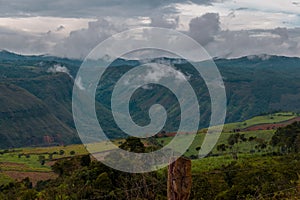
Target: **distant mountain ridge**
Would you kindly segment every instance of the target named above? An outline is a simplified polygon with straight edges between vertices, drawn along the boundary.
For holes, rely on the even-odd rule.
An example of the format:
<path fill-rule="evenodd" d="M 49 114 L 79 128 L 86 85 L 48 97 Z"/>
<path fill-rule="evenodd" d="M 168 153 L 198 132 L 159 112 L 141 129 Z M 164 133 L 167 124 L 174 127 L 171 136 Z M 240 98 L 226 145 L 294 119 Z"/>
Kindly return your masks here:
<path fill-rule="evenodd" d="M 0 51 L 0 138 L 0 148 L 16 147 L 23 146 L 80 143 L 73 121 L 71 105 L 72 101 L 72 89 L 74 82 L 71 77 L 75 77 L 82 61 L 48 56 L 24 56 L 5 51 Z M 279 56 L 259 55 L 232 59 L 216 59 L 215 61 L 225 82 L 228 105 L 227 122 L 241 121 L 263 113 L 281 110 L 286 111 L 300 112 L 300 59 Z M 110 111 L 110 99 L 112 90 L 115 83 L 125 72 L 143 63 L 137 60 L 116 59 L 103 76 L 96 95 L 98 116 L 109 137 L 121 137 L 125 134 L 116 126 Z M 169 131 L 175 131 L 179 124 L 179 113 L 176 101 L 170 92 L 160 87 L 154 87 L 150 89 L 139 89 L 133 97 L 130 105 L 132 118 L 137 124 L 144 125 L 149 123 L 148 110 L 153 103 L 160 103 L 166 107 L 168 112 L 168 120 L 164 130 Z M 156 58 L 163 60 L 170 61 L 175 67 L 187 75 L 191 75 L 190 82 L 199 87 L 201 91 L 196 91 L 199 97 L 199 103 L 201 107 L 201 117 L 200 128 L 208 125 L 210 113 L 210 99 L 204 82 L 199 77 L 193 76 L 194 72 L 189 64 L 181 60 L 168 58 Z M 48 70 L 57 65 L 64 69 L 63 72 Z"/>

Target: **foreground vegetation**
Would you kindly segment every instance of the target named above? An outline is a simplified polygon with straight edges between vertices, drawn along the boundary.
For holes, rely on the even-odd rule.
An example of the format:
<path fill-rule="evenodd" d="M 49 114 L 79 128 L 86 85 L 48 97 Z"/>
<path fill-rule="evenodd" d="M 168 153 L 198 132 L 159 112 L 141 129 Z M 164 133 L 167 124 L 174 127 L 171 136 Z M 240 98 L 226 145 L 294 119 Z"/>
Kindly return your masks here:
<path fill-rule="evenodd" d="M 210 154 L 204 159 L 196 159 L 205 135 L 204 131 L 200 131 L 195 141 L 184 156 L 192 158 L 192 171 L 193 185 L 191 193 L 191 199 L 294 199 L 300 199 L 300 123 L 296 122 L 286 127 L 275 130 L 265 130 L 241 132 L 233 130 L 245 125 L 245 121 L 233 124 L 225 125 L 228 131 L 222 134 L 217 144 Z M 166 199 L 167 193 L 167 169 L 162 169 L 156 172 L 141 174 L 129 174 L 111 169 L 89 156 L 83 145 L 14 149 L 0 151 L 0 199 L 48 200 L 57 199 Z M 151 141 L 132 138 L 126 140 L 117 140 L 113 142 L 125 150 L 137 152 L 148 152 L 167 144 L 173 137 L 161 137 Z M 252 125 L 257 120 L 256 124 L 271 122 L 271 118 L 280 122 L 279 118 L 287 120 L 294 116 L 293 114 L 261 116 L 246 122 Z M 91 144 L 103 148 L 99 150 L 110 152 L 110 146 L 104 142 L 100 144 Z M 18 180 L 14 180 L 13 175 L 19 175 Z"/>
<path fill-rule="evenodd" d="M 55 180 L 39 181 L 34 187 L 28 178 L 18 182 L 13 182 L 0 186 L 0 199 L 27 199 L 25 200 L 38 199 L 48 200 L 57 199 L 166 199 L 167 181 L 167 177 L 166 168 L 156 172 L 141 174 L 130 174 L 117 171 L 107 167 L 98 161 L 91 161 L 90 156 L 77 156 L 72 158 L 60 160 L 53 165 L 52 168 L 58 176 Z M 191 199 L 282 199 L 300 199 L 300 183 L 298 173 L 300 169 L 300 154 L 291 154 L 274 156 L 264 154 L 264 155 L 253 157 L 242 156 L 237 160 L 233 160 L 229 157 L 211 157 L 200 160 L 193 161 L 193 167 L 192 171 L 193 179 L 193 187 L 191 193 Z M 206 167 L 209 162 L 214 163 L 214 166 Z"/>

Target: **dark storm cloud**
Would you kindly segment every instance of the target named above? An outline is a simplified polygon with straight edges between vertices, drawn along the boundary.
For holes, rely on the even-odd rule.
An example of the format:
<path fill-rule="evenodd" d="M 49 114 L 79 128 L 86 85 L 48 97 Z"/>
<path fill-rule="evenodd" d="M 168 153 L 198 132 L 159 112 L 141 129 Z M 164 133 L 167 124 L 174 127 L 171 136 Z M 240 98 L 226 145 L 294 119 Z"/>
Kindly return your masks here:
<path fill-rule="evenodd" d="M 194 39 L 202 45 L 207 45 L 208 43 L 213 41 L 216 34 L 220 31 L 220 27 L 219 14 L 215 13 L 208 13 L 204 15 L 199 17 L 197 17 L 192 19 L 189 24 L 189 30 L 188 34 Z"/>
<path fill-rule="evenodd" d="M 208 4 L 212 2 L 207 0 L 180 1 L 178 0 L 154 0 L 150 1 L 128 0 L 64 0 L 60 1 L 36 0 L 0 0 L 0 17 L 41 16 L 66 17 L 91 17 L 100 20 L 90 22 L 87 28 L 83 28 L 72 32 L 64 37 L 57 37 L 56 33 L 64 31 L 64 26 L 57 24 L 57 28 L 47 33 L 34 33 L 26 31 L 22 31 L 16 26 L 14 30 L 4 27 L 0 27 L 0 48 L 16 52 L 30 54 L 36 54 L 49 53 L 59 56 L 75 58 L 83 58 L 100 42 L 114 34 L 141 24 L 133 24 L 143 19 L 133 16 L 144 16 L 146 20 L 150 19 L 150 26 L 169 28 L 174 29 L 178 28 L 179 20 L 176 8 L 172 3 L 187 3 Z M 287 28 L 276 28 L 276 25 L 272 29 L 225 31 L 220 29 L 220 17 L 218 13 L 209 13 L 193 18 L 189 23 L 189 28 L 185 33 L 196 40 L 207 49 L 212 56 L 223 57 L 236 57 L 254 54 L 272 54 L 292 56 L 300 56 L 300 28 L 295 28 L 291 29 Z M 126 19 L 130 18 L 134 20 L 128 25 Z"/>
<path fill-rule="evenodd" d="M 236 57 L 260 54 L 271 54 L 291 56 L 299 56 L 300 48 L 300 29 L 296 29 L 278 28 L 266 30 L 255 30 L 225 31 L 220 29 L 220 23 L 219 14 L 215 13 L 208 13 L 192 19 L 189 24 L 189 31 L 184 32 L 202 45 L 207 49 L 211 56 L 216 57 Z M 54 55 L 76 58 L 83 58 L 98 44 L 115 33 L 128 29 L 126 25 L 118 25 L 112 21 L 102 19 L 95 22 L 90 22 L 88 28 L 74 31 L 66 38 L 61 42 L 56 45 L 52 52 Z M 176 17 L 172 20 L 166 19 L 162 16 L 158 16 L 151 19 L 151 26 L 167 28 L 174 28 L 178 25 Z M 178 44 L 179 47 L 185 44 Z M 148 37 L 146 34 L 144 37 Z"/>
<path fill-rule="evenodd" d="M 74 0 L 51 0 L 53 1 L 45 0 L 0 0 L 0 16 L 3 17 L 31 16 L 44 16 L 67 17 L 82 17 L 117 16 L 148 16 L 152 14 L 154 10 L 160 9 L 173 3 L 188 3 L 193 2 L 199 4 L 208 4 L 214 1 L 204 0 L 181 1 L 179 0 L 149 0 L 151 1 L 143 0 Z M 166 11 L 171 12 L 177 12 L 174 9 L 166 8 Z"/>

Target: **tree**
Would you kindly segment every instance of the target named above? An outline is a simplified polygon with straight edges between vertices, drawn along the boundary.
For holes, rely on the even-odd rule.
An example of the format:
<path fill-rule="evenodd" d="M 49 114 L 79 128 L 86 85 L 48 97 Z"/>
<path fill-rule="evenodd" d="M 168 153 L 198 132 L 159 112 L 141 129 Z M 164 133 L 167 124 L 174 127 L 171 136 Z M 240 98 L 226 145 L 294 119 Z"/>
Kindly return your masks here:
<path fill-rule="evenodd" d="M 33 187 L 32 183 L 28 177 L 27 177 L 23 179 L 22 182 L 27 189 L 32 189 Z"/>
<path fill-rule="evenodd" d="M 255 136 L 250 136 L 248 140 L 249 142 L 250 140 L 250 142 L 255 140 L 257 137 L 256 136 L 254 137 Z"/>
<path fill-rule="evenodd" d="M 89 166 L 91 162 L 91 160 L 90 155 L 83 155 L 82 157 L 81 155 L 80 164 L 82 166 Z"/>
<path fill-rule="evenodd" d="M 25 190 L 21 195 L 21 200 L 33 200 L 37 199 L 38 193 L 38 192 L 32 189 L 27 189 L 29 190 Z"/>
<path fill-rule="evenodd" d="M 139 153 L 143 153 L 145 152 L 145 148 L 143 143 L 141 142 L 140 138 L 132 137 L 128 137 L 125 142 L 121 145 L 120 146 L 121 149 L 132 152 Z"/>
<path fill-rule="evenodd" d="M 219 151 L 223 151 L 221 152 L 226 151 L 227 146 L 225 144 L 221 144 L 217 146 L 217 150 Z"/>
<path fill-rule="evenodd" d="M 45 156 L 44 155 L 40 155 L 38 158 L 38 160 L 42 166 L 43 165 L 45 164 Z"/>
<path fill-rule="evenodd" d="M 196 147 L 196 151 L 200 151 L 201 147 Z"/>
<path fill-rule="evenodd" d="M 227 140 L 229 145 L 233 146 L 234 144 L 238 142 L 239 133 L 235 134 L 231 134 L 228 139 L 229 140 Z"/>
<path fill-rule="evenodd" d="M 300 152 L 300 122 L 294 122 L 294 123 L 283 128 L 278 128 L 271 140 L 271 145 L 274 146 L 280 147 L 281 151 L 288 153 L 291 152 Z"/>
<path fill-rule="evenodd" d="M 230 144 L 229 148 L 233 151 L 232 152 L 233 159 L 237 160 L 238 159 L 238 155 L 237 153 L 239 149 L 238 144 L 240 142 L 248 140 L 246 139 L 244 134 L 236 133 L 237 134 L 233 134 L 229 136 L 228 141 L 229 146 Z M 233 146 L 235 146 L 233 145 L 237 144 L 237 146 L 235 150 L 235 152 L 233 147 Z"/>
<path fill-rule="evenodd" d="M 247 137 L 246 139 L 245 134 L 241 134 L 239 139 L 243 142 L 246 142 L 247 141 Z"/>
<path fill-rule="evenodd" d="M 202 176 L 193 176 L 192 184 L 192 188 L 191 195 L 190 199 L 214 199 L 214 192 L 212 187 L 210 183 L 209 182 L 208 178 L 204 175 Z"/>
<path fill-rule="evenodd" d="M 64 150 L 60 150 L 59 153 L 59 155 L 63 155 L 65 153 Z"/>
<path fill-rule="evenodd" d="M 95 188 L 102 190 L 100 191 L 104 191 L 106 192 L 110 191 L 113 186 L 112 183 L 111 178 L 110 180 L 108 173 L 106 172 L 104 172 L 100 174 L 97 178 L 94 183 Z"/>

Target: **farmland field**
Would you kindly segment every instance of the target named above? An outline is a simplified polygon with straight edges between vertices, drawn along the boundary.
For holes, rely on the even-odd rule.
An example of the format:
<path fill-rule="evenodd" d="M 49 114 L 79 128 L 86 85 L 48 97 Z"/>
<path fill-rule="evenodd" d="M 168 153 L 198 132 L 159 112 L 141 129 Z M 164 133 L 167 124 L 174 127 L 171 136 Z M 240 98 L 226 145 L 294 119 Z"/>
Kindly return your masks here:
<path fill-rule="evenodd" d="M 35 183 L 39 180 L 46 180 L 50 178 L 55 178 L 56 176 L 51 169 L 51 165 L 58 159 L 75 156 L 89 154 L 84 145 L 79 144 L 77 145 L 60 146 L 46 147 L 34 147 L 22 148 L 6 150 L 2 150 L 2 152 L 0 155 L 0 185 L 5 184 L 15 179 L 19 180 L 28 176 Z M 95 149 L 99 151 L 104 151 L 112 149 L 113 147 L 112 145 L 108 145 L 105 142 L 89 144 L 91 149 Z M 41 159 L 44 159 L 45 163 L 41 165 Z M 117 143 L 122 140 L 115 141 L 116 145 Z"/>

